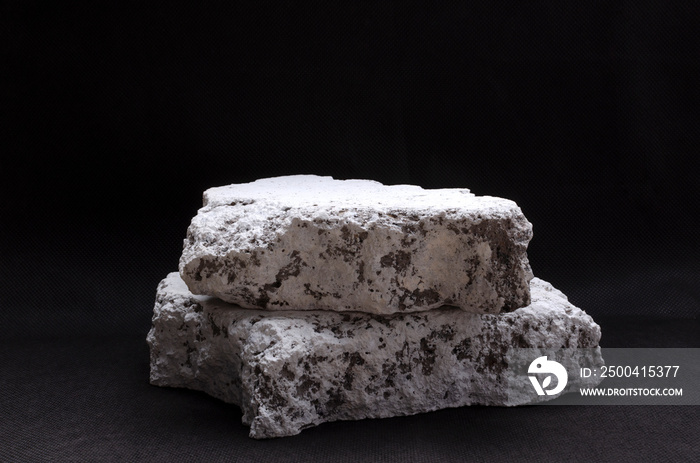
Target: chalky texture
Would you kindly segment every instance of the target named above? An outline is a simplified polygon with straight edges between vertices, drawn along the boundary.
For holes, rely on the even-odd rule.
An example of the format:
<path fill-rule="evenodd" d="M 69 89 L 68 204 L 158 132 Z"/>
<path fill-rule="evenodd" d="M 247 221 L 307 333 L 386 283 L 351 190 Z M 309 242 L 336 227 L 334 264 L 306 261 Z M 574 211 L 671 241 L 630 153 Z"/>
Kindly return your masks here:
<path fill-rule="evenodd" d="M 532 304 L 505 314 L 475 314 L 448 307 L 419 313 L 382 316 L 359 312 L 299 311 L 274 312 L 241 308 L 210 297 L 192 295 L 177 273 L 172 273 L 159 284 L 152 328 L 148 336 L 151 353 L 151 384 L 182 387 L 203 391 L 224 401 L 239 405 L 252 438 L 267 438 L 297 434 L 303 429 L 327 421 L 398 416 L 472 404 L 489 405 L 515 405 L 533 402 L 531 386 L 525 378 L 513 378 L 505 358 L 512 347 L 533 348 L 597 348 L 601 330 L 586 313 L 570 304 L 563 294 L 544 281 L 534 278 L 531 283 Z M 566 391 L 583 386 L 583 378 L 570 378 Z M 575 360 L 568 368 L 577 372 Z M 512 384 L 522 385 L 522 390 L 513 389 Z M 599 349 L 592 349 L 599 361 Z"/>
<path fill-rule="evenodd" d="M 362 311 L 380 314 L 421 311 L 449 304 L 474 313 L 510 312 L 530 302 L 528 282 L 532 277 L 526 251 L 533 229 L 514 201 L 475 195 L 464 189 L 427 190 L 409 185 L 387 186 L 368 180 L 335 180 L 329 177 L 289 176 L 261 180 L 251 183 L 209 189 L 204 194 L 204 206 L 191 221 L 180 262 L 180 274 L 193 293 L 214 296 L 243 307 L 273 310 L 311 310 Z"/>

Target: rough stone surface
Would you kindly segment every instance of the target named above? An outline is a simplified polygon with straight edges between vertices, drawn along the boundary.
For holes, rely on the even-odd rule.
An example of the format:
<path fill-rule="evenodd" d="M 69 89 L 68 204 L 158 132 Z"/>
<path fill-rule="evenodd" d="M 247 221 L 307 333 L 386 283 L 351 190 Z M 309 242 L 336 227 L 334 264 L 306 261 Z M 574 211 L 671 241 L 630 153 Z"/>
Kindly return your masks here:
<path fill-rule="evenodd" d="M 506 314 L 475 314 L 448 307 L 419 313 L 384 316 L 358 312 L 302 311 L 274 312 L 241 308 L 210 297 L 191 295 L 177 273 L 172 273 L 159 284 L 152 328 L 148 336 L 151 353 L 151 384 L 182 387 L 203 391 L 224 401 L 239 405 L 243 411 L 243 422 L 250 426 L 250 436 L 256 439 L 297 434 L 303 429 L 326 421 L 398 416 L 472 404 L 491 405 L 515 405 L 533 402 L 531 384 L 524 378 L 513 378 L 506 359 L 511 348 L 590 348 L 599 359 L 600 329 L 586 313 L 570 304 L 563 294 L 544 281 L 534 278 L 531 283 L 532 304 Z M 566 391 L 582 386 L 584 379 L 570 378 Z M 569 366 L 577 372 L 578 360 L 574 359 Z"/>
<path fill-rule="evenodd" d="M 335 180 L 329 177 L 290 176 L 259 180 L 253 183 L 211 188 L 204 193 L 204 205 L 190 223 L 180 263 L 180 274 L 193 293 L 215 296 L 243 307 L 273 310 L 324 310 L 384 313 L 423 311 L 445 305 L 457 306 L 469 312 L 484 313 L 508 312 L 529 304 L 528 282 L 533 276 L 525 253 L 533 232 L 531 226 L 513 200 L 474 195 L 465 189 L 425 190 L 419 187 L 406 185 L 387 186 L 368 180 Z"/>

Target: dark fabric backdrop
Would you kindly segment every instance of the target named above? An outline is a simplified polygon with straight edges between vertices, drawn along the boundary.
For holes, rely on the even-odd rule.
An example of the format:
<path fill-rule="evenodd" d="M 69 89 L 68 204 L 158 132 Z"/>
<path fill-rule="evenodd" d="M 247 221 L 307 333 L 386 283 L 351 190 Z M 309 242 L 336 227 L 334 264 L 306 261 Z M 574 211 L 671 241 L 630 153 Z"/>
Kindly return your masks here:
<path fill-rule="evenodd" d="M 624 346 L 700 347 L 700 249 L 698 227 L 700 161 L 700 7 L 693 2 L 563 1 L 467 2 L 459 7 L 425 2 L 231 2 L 224 7 L 192 2 L 187 7 L 161 2 L 108 2 L 99 5 L 30 1 L 0 2 L 0 186 L 2 214 L 0 237 L 1 412 L 0 460 L 236 458 L 247 460 L 276 459 L 295 458 L 280 448 L 327 442 L 316 458 L 355 451 L 365 459 L 433 459 L 570 457 L 606 438 L 627 441 L 613 457 L 631 456 L 630 441 L 657 457 L 698 455 L 698 408 L 598 409 L 531 408 L 516 412 L 475 408 L 399 419 L 329 425 L 268 446 L 246 443 L 238 409 L 187 391 L 172 391 L 148 387 L 146 342 L 157 281 L 176 269 L 186 229 L 208 187 L 285 174 L 308 173 L 421 185 L 426 188 L 467 187 L 475 193 L 515 199 L 535 228 L 528 254 L 536 275 L 553 283 L 602 324 L 604 345 Z M 521 450 L 555 428 L 559 439 L 543 454 Z M 652 422 L 657 414 L 665 432 L 635 428 L 634 421 Z M 192 435 L 194 423 L 201 423 L 185 452 L 168 450 L 185 444 L 173 436 Z M 362 449 L 343 442 L 345 433 L 366 444 Z M 378 436 L 395 443 L 374 454 Z M 583 426 L 589 434 L 566 436 Z M 616 413 L 613 426 L 601 418 Z"/>

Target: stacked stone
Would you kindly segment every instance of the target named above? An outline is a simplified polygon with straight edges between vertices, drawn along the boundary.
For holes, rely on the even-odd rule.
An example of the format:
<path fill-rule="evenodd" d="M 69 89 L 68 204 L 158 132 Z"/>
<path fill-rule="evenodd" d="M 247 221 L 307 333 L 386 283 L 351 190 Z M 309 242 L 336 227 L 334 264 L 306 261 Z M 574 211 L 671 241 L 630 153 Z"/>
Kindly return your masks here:
<path fill-rule="evenodd" d="M 288 176 L 210 189 L 204 193 L 204 206 L 191 221 L 177 273 L 171 273 L 159 284 L 149 340 L 151 351 L 151 384 L 197 389 L 241 407 L 252 438 L 287 436 L 326 421 L 405 415 L 472 404 L 513 405 L 533 402 L 532 391 L 515 387 L 506 356 L 511 348 L 597 348 L 601 331 L 589 315 L 569 303 L 563 294 L 532 275 L 526 253 L 533 229 L 514 201 L 471 194 L 467 189 L 426 190 L 408 185 L 385 186 L 365 179 L 340 181 L 318 176 Z M 567 390 L 582 385 L 582 378 L 572 378 Z"/>

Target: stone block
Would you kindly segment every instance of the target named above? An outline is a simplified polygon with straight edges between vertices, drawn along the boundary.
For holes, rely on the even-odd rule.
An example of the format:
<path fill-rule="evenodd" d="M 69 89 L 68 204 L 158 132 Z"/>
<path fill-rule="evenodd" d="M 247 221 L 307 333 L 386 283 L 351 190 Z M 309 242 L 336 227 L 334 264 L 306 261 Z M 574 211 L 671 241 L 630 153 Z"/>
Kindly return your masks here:
<path fill-rule="evenodd" d="M 187 388 L 203 391 L 226 402 L 240 406 L 253 439 L 293 435 L 308 427 L 329 421 L 399 416 L 468 405 L 520 405 L 557 396 L 534 397 L 528 377 L 514 377 L 512 349 L 588 349 L 591 358 L 570 357 L 566 366 L 577 372 L 580 362 L 600 362 L 600 328 L 585 312 L 571 305 L 563 294 L 537 277 L 531 281 L 532 303 L 509 313 L 496 314 L 476 314 L 450 307 L 421 312 L 385 316 L 361 312 L 307 311 L 272 311 L 241 308 L 211 297 L 193 295 L 177 273 L 172 273 L 159 284 L 151 331 L 148 335 L 151 359 L 151 384 Z M 571 377 L 565 392 L 597 380 Z"/>
<path fill-rule="evenodd" d="M 214 296 L 243 307 L 273 310 L 309 310 L 360 311 L 382 314 L 422 311 L 448 305 L 477 313 L 495 313 L 512 311 L 531 302 L 528 283 L 532 276 L 526 252 L 533 228 L 513 201 L 487 196 L 475 196 L 465 189 L 444 189 L 428 190 L 408 185 L 387 186 L 368 180 L 335 180 L 331 178 L 307 175 L 263 179 L 251 183 L 212 188 L 204 192 L 204 204 L 189 226 L 179 267 L 181 276 L 193 293 Z"/>

